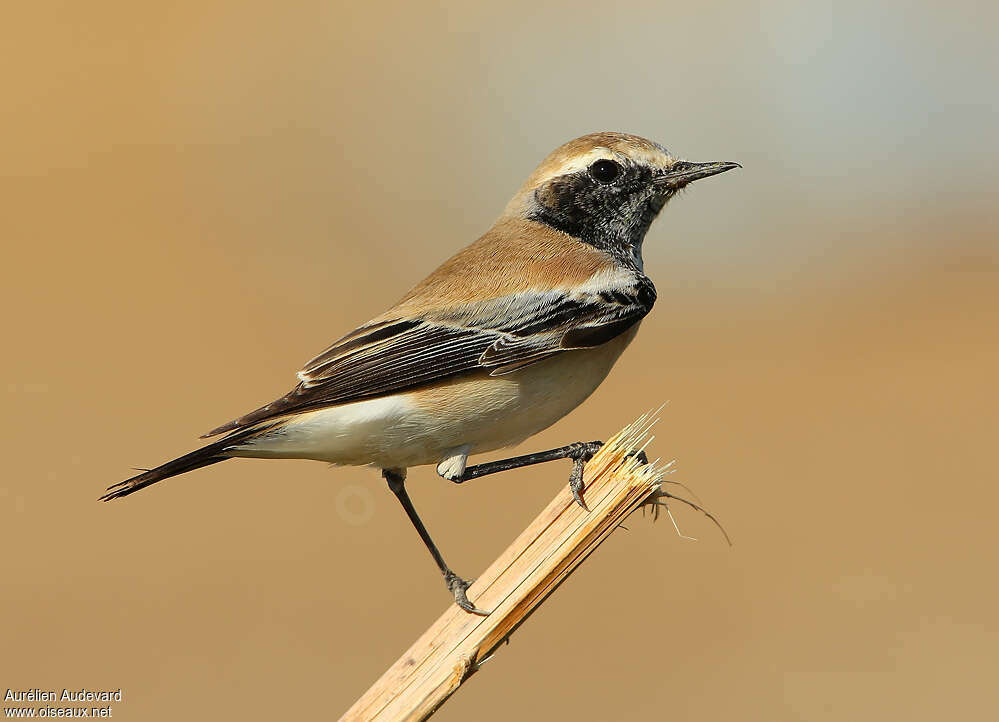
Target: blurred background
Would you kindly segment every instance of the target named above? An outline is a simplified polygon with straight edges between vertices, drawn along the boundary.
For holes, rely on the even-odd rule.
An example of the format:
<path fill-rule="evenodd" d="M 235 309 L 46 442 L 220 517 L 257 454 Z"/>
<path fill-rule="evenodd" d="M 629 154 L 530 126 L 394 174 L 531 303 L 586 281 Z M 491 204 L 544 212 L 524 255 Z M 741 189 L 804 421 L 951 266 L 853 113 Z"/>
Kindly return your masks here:
<path fill-rule="evenodd" d="M 95 501 L 106 485 L 193 448 L 200 433 L 289 390 L 298 367 L 333 339 L 386 308 L 447 256 L 485 231 L 535 164 L 559 143 L 594 130 L 621 130 L 653 138 L 688 160 L 739 160 L 744 170 L 701 182 L 670 205 L 646 239 L 646 268 L 660 289 L 657 307 L 611 376 L 583 407 L 516 453 L 604 436 L 667 400 L 651 455 L 678 459 L 677 474 L 726 525 L 734 547 L 697 514 L 677 508 L 682 540 L 668 523 L 633 519 L 589 560 L 439 714 L 438 719 L 576 718 L 884 720 L 983 719 L 995 714 L 999 593 L 996 571 L 999 283 L 996 4 L 983 2 L 505 3 L 489 8 L 458 3 L 37 2 L 8 7 L 1 32 L 0 189 L 4 323 L 0 567 L 0 689 L 123 688 L 114 718 L 132 720 L 336 717 L 446 608 L 449 599 L 425 549 L 376 472 L 305 462 L 235 461 L 181 477 L 115 504 Z M 422 467 L 410 474 L 413 498 L 456 571 L 475 578 L 566 482 L 567 465 L 518 471 L 458 487 Z"/>

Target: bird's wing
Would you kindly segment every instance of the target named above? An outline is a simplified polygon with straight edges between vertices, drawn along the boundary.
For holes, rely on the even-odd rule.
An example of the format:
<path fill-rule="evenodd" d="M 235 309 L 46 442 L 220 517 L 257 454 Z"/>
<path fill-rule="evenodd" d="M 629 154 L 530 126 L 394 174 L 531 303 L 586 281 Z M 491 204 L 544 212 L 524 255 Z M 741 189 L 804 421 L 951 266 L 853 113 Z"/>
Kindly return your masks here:
<path fill-rule="evenodd" d="M 384 317 L 356 329 L 314 358 L 298 374 L 301 383 L 284 397 L 209 432 L 206 436 L 240 430 L 281 416 L 416 388 L 469 372 L 486 370 L 493 375 L 507 374 L 558 353 L 597 346 L 617 337 L 644 317 L 651 309 L 656 297 L 653 284 L 642 276 L 632 282 L 604 289 L 589 288 L 570 290 L 530 291 L 454 306 L 446 311 L 425 312 L 418 318 Z"/>

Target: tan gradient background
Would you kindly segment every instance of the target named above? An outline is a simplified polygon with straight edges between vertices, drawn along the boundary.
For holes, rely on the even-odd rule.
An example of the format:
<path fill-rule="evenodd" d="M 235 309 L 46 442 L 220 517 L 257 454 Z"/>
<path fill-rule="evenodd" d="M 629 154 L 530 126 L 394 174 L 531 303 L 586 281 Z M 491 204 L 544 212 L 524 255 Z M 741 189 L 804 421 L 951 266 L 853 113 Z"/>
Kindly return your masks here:
<path fill-rule="evenodd" d="M 482 232 L 543 154 L 571 137 L 602 128 L 641 133 L 694 160 L 739 160 L 746 168 L 702 183 L 671 205 L 649 235 L 645 260 L 661 299 L 633 346 L 591 401 L 518 451 L 609 435 L 641 412 L 668 400 L 653 451 L 670 459 L 735 539 L 730 549 L 704 519 L 680 509 L 677 520 L 696 543 L 638 517 L 609 541 L 439 714 L 439 720 L 572 719 L 924 720 L 992 718 L 997 707 L 996 547 L 999 303 L 996 5 L 985 3 L 818 2 L 601 4 L 513 2 L 491 9 L 417 4 L 40 2 L 8 7 L 0 34 L 0 239 L 3 245 L 3 469 L 0 484 L 0 688 L 123 687 L 116 720 L 335 718 L 441 612 L 448 600 L 427 553 L 375 472 L 304 462 L 234 461 L 176 479 L 111 506 L 95 502 L 106 484 L 192 448 L 199 433 L 289 389 L 297 366 L 332 339 L 390 304 L 450 253 Z M 517 472 L 456 488 L 425 468 L 411 474 L 413 496 L 456 571 L 475 577 L 566 481 L 565 465 Z"/>

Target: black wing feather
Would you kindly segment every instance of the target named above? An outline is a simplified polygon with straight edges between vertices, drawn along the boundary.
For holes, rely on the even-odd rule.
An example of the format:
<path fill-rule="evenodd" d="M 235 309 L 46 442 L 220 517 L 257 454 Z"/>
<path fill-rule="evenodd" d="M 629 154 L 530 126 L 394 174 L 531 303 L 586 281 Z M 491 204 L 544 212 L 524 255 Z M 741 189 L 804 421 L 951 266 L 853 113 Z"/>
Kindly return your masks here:
<path fill-rule="evenodd" d="M 344 337 L 306 364 L 299 376 L 302 382 L 284 397 L 209 432 L 206 436 L 244 429 L 281 416 L 407 390 L 471 372 L 487 370 L 494 375 L 509 373 L 562 352 L 602 345 L 627 330 L 649 313 L 655 300 L 654 288 L 649 280 L 641 277 L 633 287 L 590 293 L 545 293 L 519 294 L 460 307 L 447 313 L 420 319 L 392 319 L 363 326 Z"/>

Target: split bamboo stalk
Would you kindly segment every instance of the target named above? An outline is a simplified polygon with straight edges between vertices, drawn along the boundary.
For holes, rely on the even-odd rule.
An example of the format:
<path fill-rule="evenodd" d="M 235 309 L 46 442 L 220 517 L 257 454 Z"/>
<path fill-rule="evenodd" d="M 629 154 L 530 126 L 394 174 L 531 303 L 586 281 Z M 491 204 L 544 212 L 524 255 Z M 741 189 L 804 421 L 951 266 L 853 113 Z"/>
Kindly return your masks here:
<path fill-rule="evenodd" d="M 631 452 L 641 449 L 655 420 L 647 414 L 612 437 L 586 465 L 584 473 L 584 498 L 591 511 L 587 513 L 574 502 L 566 486 L 545 509 L 469 588 L 469 595 L 477 606 L 491 612 L 487 617 L 474 616 L 453 605 L 361 696 L 341 718 L 341 722 L 369 721 L 424 720 L 434 713 L 448 698 L 579 565 L 631 513 L 657 495 L 662 481 L 662 471 L 654 464 L 642 465 Z"/>

